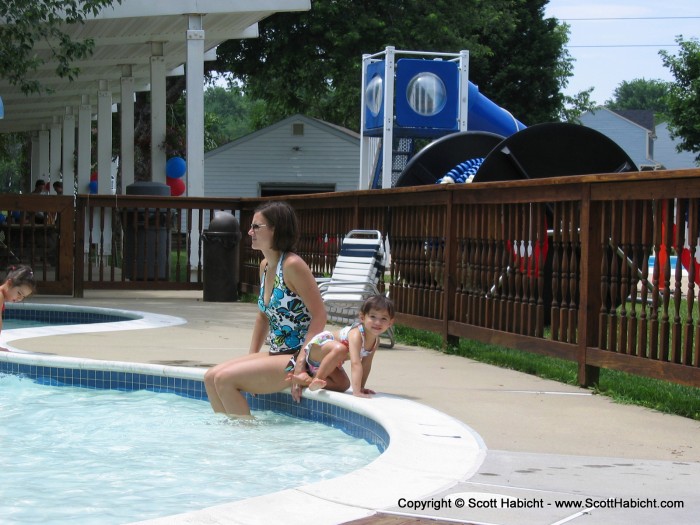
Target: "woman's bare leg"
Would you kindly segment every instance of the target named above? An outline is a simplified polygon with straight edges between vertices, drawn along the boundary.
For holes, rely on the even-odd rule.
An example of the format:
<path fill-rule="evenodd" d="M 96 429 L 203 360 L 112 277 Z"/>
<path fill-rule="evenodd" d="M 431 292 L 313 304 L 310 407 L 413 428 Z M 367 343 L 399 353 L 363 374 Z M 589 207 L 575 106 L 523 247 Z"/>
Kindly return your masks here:
<path fill-rule="evenodd" d="M 281 391 L 290 385 L 286 380 L 285 368 L 289 360 L 289 355 L 271 355 L 258 359 L 246 359 L 236 360 L 212 375 L 216 398 L 216 405 L 212 403 L 213 410 L 231 415 L 250 416 L 250 410 L 247 402 L 242 393 L 243 391 L 255 394 L 265 394 Z"/>
<path fill-rule="evenodd" d="M 204 376 L 204 382 L 206 391 L 213 410 L 218 413 L 226 413 L 224 404 L 217 390 L 216 384 L 217 378 L 227 374 L 227 370 L 232 367 L 236 367 L 246 361 L 269 357 L 268 352 L 260 353 L 247 354 L 214 366 L 207 371 Z"/>

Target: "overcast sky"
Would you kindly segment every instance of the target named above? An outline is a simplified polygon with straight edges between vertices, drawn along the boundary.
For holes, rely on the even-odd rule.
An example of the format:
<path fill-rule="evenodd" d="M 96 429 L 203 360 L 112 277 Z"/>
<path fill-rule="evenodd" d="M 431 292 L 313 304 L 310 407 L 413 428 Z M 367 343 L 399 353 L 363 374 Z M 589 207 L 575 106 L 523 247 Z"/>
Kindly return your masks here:
<path fill-rule="evenodd" d="M 700 0 L 550 0 L 545 9 L 546 16 L 558 18 L 570 25 L 568 50 L 574 59 L 574 74 L 564 92 L 569 96 L 593 86 L 592 100 L 601 105 L 611 98 L 615 89 L 622 82 L 640 78 L 670 81 L 674 80 L 669 70 L 664 66 L 658 53 L 661 48 L 676 56 L 680 50 L 675 41 L 677 35 L 682 35 L 684 40 L 700 37 Z"/>

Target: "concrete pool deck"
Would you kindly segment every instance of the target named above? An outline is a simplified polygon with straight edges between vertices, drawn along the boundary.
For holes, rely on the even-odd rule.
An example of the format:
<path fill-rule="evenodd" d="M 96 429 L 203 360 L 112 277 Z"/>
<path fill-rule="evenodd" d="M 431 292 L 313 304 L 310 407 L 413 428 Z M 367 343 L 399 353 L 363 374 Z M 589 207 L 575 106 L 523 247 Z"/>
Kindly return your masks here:
<path fill-rule="evenodd" d="M 526 524 L 583 523 L 587 524 L 696 523 L 700 508 L 696 490 L 700 479 L 700 422 L 636 407 L 617 404 L 590 391 L 418 347 L 398 345 L 393 349 L 381 349 L 374 362 L 368 386 L 380 392 L 400 396 L 433 408 L 460 421 L 478 433 L 487 447 L 485 459 L 475 474 L 438 493 L 426 495 L 424 508 L 405 508 L 397 503 L 379 508 L 384 514 L 364 519 L 357 523 L 389 522 L 393 514 L 473 523 Z M 203 303 L 201 292 L 123 292 L 89 291 L 83 299 L 41 296 L 30 299 L 32 303 L 80 305 L 142 311 L 185 318 L 188 323 L 146 330 L 116 331 L 51 336 L 13 341 L 12 345 L 21 350 L 82 358 L 194 367 L 206 367 L 246 352 L 256 308 L 252 303 Z M 185 523 L 256 523 L 253 513 L 247 521 L 209 516 L 208 521 L 189 521 Z M 682 501 L 683 508 L 660 508 L 668 500 Z M 466 502 L 465 508 L 455 508 L 459 498 Z M 310 522 L 314 522 L 314 509 L 307 509 Z"/>

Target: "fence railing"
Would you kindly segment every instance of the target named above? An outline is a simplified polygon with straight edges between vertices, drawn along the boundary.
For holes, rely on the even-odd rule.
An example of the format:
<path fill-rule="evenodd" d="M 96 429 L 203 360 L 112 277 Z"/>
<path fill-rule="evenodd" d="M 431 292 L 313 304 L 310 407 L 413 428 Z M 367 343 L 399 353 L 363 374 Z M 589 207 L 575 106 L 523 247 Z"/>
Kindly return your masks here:
<path fill-rule="evenodd" d="M 599 175 L 467 185 L 431 186 L 286 197 L 298 212 L 302 236 L 297 250 L 318 277 L 332 273 L 343 236 L 352 229 L 377 229 L 384 233 L 391 256 L 383 287 L 396 303 L 398 323 L 440 333 L 446 341 L 468 338 L 577 362 L 581 385 L 596 382 L 599 368 L 610 368 L 700 387 L 700 317 L 696 292 L 700 279 L 700 169 Z M 237 213 L 243 226 L 238 271 L 241 292 L 258 292 L 260 252 L 253 250 L 245 230 L 262 199 L 223 199 L 126 196 L 78 196 L 73 220 L 72 199 L 60 197 L 0 196 L 0 206 L 27 214 L 43 209 L 55 212 L 59 227 L 55 245 L 56 275 L 70 275 L 74 294 L 81 295 L 85 289 L 201 289 L 204 273 L 201 236 L 216 209 Z M 34 252 L 37 235 L 46 235 L 46 226 L 22 222 L 18 231 L 33 235 Z M 58 293 L 60 278 L 40 283 L 42 293 Z M 44 249 L 44 276 L 53 275 L 49 248 Z M 25 258 L 29 249 L 22 243 L 8 246 Z"/>

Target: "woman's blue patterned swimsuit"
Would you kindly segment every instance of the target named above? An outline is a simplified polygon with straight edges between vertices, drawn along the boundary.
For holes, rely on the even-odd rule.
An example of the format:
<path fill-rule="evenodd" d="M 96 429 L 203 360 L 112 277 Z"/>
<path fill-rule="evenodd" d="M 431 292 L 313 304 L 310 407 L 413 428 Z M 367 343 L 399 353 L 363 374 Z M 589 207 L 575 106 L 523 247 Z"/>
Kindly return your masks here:
<path fill-rule="evenodd" d="M 265 306 L 264 299 L 265 282 L 268 266 L 264 269 L 261 279 L 260 290 L 258 305 L 261 311 L 268 317 L 270 326 L 270 354 L 293 354 L 300 350 L 309 328 L 311 320 L 309 310 L 300 297 L 289 289 L 284 281 L 283 272 L 283 262 L 286 254 L 282 253 L 276 269 L 274 285 L 270 299 L 269 304 Z"/>

